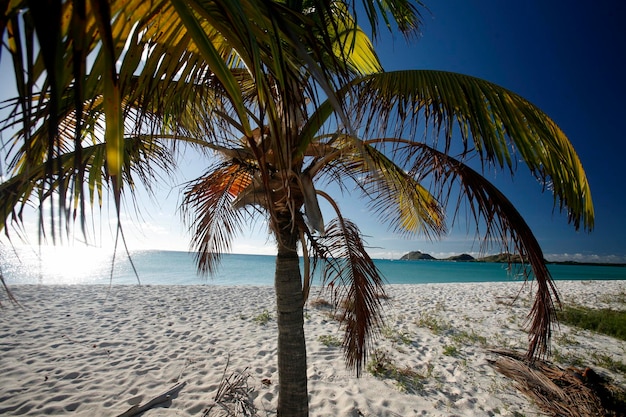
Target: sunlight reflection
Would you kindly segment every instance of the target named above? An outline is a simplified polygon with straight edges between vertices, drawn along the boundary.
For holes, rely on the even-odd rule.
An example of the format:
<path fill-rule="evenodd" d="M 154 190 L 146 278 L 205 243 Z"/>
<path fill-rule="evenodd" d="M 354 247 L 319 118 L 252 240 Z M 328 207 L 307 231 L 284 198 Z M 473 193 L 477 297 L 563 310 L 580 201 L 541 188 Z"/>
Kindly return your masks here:
<path fill-rule="evenodd" d="M 91 282 L 101 277 L 103 270 L 110 267 L 112 252 L 111 250 L 89 247 L 49 247 L 42 254 L 42 267 L 46 275 L 54 279 L 54 283 L 63 284 L 74 284 Z"/>
<path fill-rule="evenodd" d="M 53 247 L 43 246 L 39 248 L 22 248 L 16 252 L 5 253 L 8 267 L 7 274 L 12 277 L 11 281 L 18 283 L 63 284 L 79 284 L 102 283 L 102 276 L 110 269 L 113 252 L 111 249 L 105 249 L 82 246 L 73 247 L 61 246 Z"/>

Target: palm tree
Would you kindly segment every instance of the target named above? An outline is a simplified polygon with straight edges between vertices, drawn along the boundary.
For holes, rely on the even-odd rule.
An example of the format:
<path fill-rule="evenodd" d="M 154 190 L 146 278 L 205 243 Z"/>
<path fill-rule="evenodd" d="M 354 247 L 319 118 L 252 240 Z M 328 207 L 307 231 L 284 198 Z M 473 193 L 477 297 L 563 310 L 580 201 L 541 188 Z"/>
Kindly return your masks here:
<path fill-rule="evenodd" d="M 329 182 L 360 193 L 374 213 L 398 232 L 439 237 L 446 233 L 445 206 L 453 195 L 468 203 L 477 224 L 486 224 L 481 237 L 487 242 L 494 239 L 527 259 L 538 287 L 530 316 L 528 358 L 546 354 L 557 295 L 537 240 L 513 205 L 468 161 L 477 155 L 484 166 L 515 170 L 513 151 L 553 193 L 575 227 L 593 228 L 593 210 L 589 187 L 579 159 L 562 131 L 540 109 L 508 90 L 479 79 L 451 73 L 413 70 L 384 73 L 367 36 L 358 27 L 352 2 L 272 2 L 245 0 L 202 2 L 191 1 L 119 2 L 47 2 L 17 14 L 18 8 L 7 8 L 0 28 L 9 34 L 19 96 L 15 104 L 16 134 L 9 154 L 12 173 L 0 186 L 1 228 L 8 232 L 8 223 L 21 221 L 21 209 L 33 200 L 41 207 L 47 198 L 56 212 L 40 210 L 40 227 L 54 233 L 78 217 L 83 228 L 87 204 L 101 203 L 103 187 L 110 185 L 118 208 L 124 190 L 131 190 L 137 181 L 149 184 L 156 171 L 171 171 L 175 162 L 174 144 L 187 144 L 208 152 L 208 171 L 185 188 L 183 205 L 200 271 L 212 272 L 234 237 L 251 217 L 263 216 L 277 242 L 275 285 L 278 323 L 279 415 L 308 415 L 305 338 L 303 328 L 303 309 L 315 270 L 320 271 L 324 282 L 340 289 L 346 362 L 360 373 L 376 328 L 382 322 L 380 295 L 385 294 L 381 276 L 367 252 L 359 228 L 342 214 L 339 205 L 323 188 Z M 419 21 L 418 8 L 412 2 L 399 1 L 362 1 L 374 28 L 378 15 L 395 22 L 409 34 Z M 319 198 L 329 203 L 336 219 L 324 222 Z M 35 60 L 29 48 L 36 33 L 43 47 Z M 34 81 L 44 81 L 40 93 L 34 92 Z M 299 250 L 304 259 L 304 271 L 300 271 Z M 88 72 L 87 57 L 95 57 Z M 425 127 L 432 135 L 417 135 Z"/>

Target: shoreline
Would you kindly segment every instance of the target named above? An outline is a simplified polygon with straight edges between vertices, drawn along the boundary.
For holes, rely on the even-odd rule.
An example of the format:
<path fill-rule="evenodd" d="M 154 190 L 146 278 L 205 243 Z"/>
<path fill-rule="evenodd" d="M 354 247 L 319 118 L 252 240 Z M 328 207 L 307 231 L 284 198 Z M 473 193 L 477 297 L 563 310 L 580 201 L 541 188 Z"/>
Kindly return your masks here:
<path fill-rule="evenodd" d="M 143 403 L 181 382 L 186 383 L 166 406 L 147 410 L 143 415 L 199 416 L 211 405 L 225 369 L 244 373 L 259 416 L 274 416 L 277 391 L 274 298 L 272 286 L 162 285 L 54 285 L 19 284 L 10 286 L 23 308 L 10 305 L 4 293 L 0 297 L 4 322 L 0 338 L 0 365 L 4 371 L 0 388 L 0 415 L 119 415 L 135 404 Z M 313 287 L 306 311 L 305 328 L 307 348 L 311 416 L 450 416 L 473 416 L 537 414 L 539 410 L 514 388 L 513 382 L 495 371 L 488 361 L 494 358 L 489 348 L 525 349 L 527 338 L 522 329 L 530 307 L 531 284 L 519 282 L 420 284 L 386 284 L 389 297 L 385 307 L 385 326 L 374 344 L 377 355 L 399 370 L 412 370 L 410 379 L 375 376 L 366 370 L 358 380 L 344 365 L 342 349 L 332 345 L 343 336 L 331 312 L 313 301 L 329 297 Z M 591 367 L 623 386 L 625 377 L 593 364 L 593 357 L 603 355 L 622 361 L 626 342 L 562 325 L 555 327 L 551 345 L 560 358 L 585 359 Z M 557 281 L 557 287 L 565 306 L 573 303 L 600 308 L 625 308 L 626 281 Z M 270 318 L 264 325 L 259 317 Z"/>
<path fill-rule="evenodd" d="M 112 264 L 110 259 L 101 253 L 94 254 L 86 253 L 78 257 L 75 253 L 62 252 L 57 255 L 46 252 L 40 259 L 32 254 L 4 259 L 2 271 L 6 283 L 10 285 L 41 284 L 52 285 L 61 284 L 108 285 L 137 284 L 136 270 L 142 284 L 161 285 L 273 285 L 275 268 L 274 256 L 226 255 L 212 275 L 199 274 L 192 256 L 187 253 L 148 251 L 133 255 L 133 267 L 127 259 L 122 257 Z M 461 282 L 519 282 L 523 272 L 515 266 L 508 268 L 506 264 L 485 262 L 432 261 L 402 261 L 374 260 L 375 265 L 388 284 L 408 284 Z M 626 280 L 626 267 L 599 265 L 547 264 L 555 281 L 572 280 Z M 314 275 L 315 284 L 319 285 L 319 275 Z M 72 264 L 72 268 L 68 271 L 67 264 Z M 246 271 L 255 271 L 251 275 Z"/>

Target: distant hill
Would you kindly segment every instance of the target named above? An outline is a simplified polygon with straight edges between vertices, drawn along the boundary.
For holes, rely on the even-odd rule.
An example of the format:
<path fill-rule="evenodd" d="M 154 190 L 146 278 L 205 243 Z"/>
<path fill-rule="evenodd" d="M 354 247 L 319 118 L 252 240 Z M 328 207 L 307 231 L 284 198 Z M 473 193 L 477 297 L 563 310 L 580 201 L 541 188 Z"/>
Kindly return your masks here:
<path fill-rule="evenodd" d="M 467 262 L 476 261 L 475 258 L 468 254 L 455 255 L 448 258 L 442 259 L 435 258 L 431 255 L 426 253 L 422 253 L 421 251 L 413 251 L 403 255 L 399 260 L 435 260 L 458 261 L 463 261 Z"/>
<path fill-rule="evenodd" d="M 445 260 L 454 261 L 458 261 L 469 262 L 476 261 L 476 259 L 472 256 L 468 254 L 462 254 L 460 255 L 456 255 L 445 259 Z"/>
<path fill-rule="evenodd" d="M 421 251 L 413 251 L 404 255 L 399 259 L 402 260 L 435 260 L 437 259 L 428 254 L 420 252 Z"/>
<path fill-rule="evenodd" d="M 468 254 L 455 255 L 447 258 L 441 259 L 436 258 L 429 254 L 418 251 L 413 251 L 403 255 L 399 260 L 438 260 L 445 261 L 468 262 L 501 263 L 522 263 L 522 258 L 517 254 L 502 253 L 478 258 L 475 258 Z M 626 264 L 622 263 L 602 263 L 588 262 L 566 261 L 546 261 L 546 263 L 551 264 L 576 265 L 601 266 L 615 266 L 626 267 Z"/>
<path fill-rule="evenodd" d="M 484 257 L 479 258 L 476 260 L 480 262 L 495 263 L 521 263 L 522 259 L 519 255 L 515 254 L 501 253 L 500 254 L 492 255 Z"/>
<path fill-rule="evenodd" d="M 446 261 L 469 262 L 501 263 L 521 263 L 521 258 L 519 255 L 515 254 L 502 253 L 479 258 L 475 258 L 468 254 L 455 255 L 444 259 L 438 259 L 429 254 L 418 251 L 412 251 L 400 257 L 400 260 L 442 260 Z"/>

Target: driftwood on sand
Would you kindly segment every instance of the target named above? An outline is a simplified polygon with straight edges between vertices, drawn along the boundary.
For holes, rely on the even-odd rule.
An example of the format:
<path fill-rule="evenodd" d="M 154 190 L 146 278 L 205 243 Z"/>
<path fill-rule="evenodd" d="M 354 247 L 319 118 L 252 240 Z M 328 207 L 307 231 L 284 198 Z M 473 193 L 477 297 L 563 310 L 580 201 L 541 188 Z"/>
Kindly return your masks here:
<path fill-rule="evenodd" d="M 126 411 L 117 417 L 130 417 L 135 416 L 146 411 L 151 408 L 170 400 L 176 394 L 186 385 L 186 382 L 180 382 L 170 389 L 166 391 L 155 397 L 143 405 L 137 404 L 134 405 Z"/>

